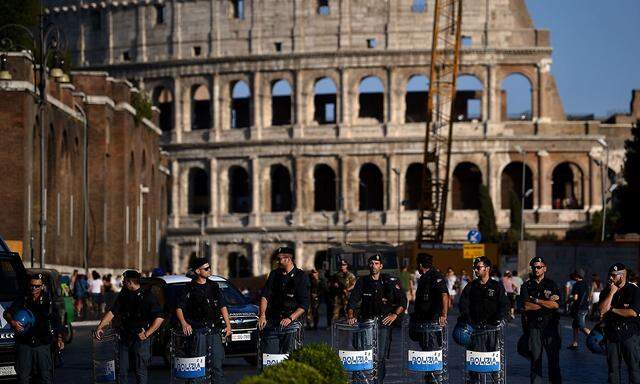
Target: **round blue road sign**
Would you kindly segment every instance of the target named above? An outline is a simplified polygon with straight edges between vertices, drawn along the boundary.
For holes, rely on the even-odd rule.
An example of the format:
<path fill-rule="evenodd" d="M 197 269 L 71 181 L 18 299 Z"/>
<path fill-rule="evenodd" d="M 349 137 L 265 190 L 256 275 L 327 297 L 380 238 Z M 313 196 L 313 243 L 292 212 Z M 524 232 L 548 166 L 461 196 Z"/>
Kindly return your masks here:
<path fill-rule="evenodd" d="M 476 229 L 473 229 L 469 231 L 467 235 L 467 238 L 470 243 L 476 244 L 481 242 L 482 238 L 482 236 L 480 232 Z"/>

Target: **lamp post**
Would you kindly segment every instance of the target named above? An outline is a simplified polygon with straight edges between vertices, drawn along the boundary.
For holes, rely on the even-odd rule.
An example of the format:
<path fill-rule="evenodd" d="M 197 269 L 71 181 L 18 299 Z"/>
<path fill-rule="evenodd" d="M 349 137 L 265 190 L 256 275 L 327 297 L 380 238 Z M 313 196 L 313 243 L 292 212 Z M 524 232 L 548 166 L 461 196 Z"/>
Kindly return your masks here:
<path fill-rule="evenodd" d="M 605 177 L 608 177 L 609 148 L 609 146 L 605 139 L 599 138 L 597 141 L 604 149 L 606 153 L 604 162 L 600 161 L 601 171 L 601 184 L 602 206 L 602 213 L 601 238 L 601 242 L 605 242 L 606 230 L 606 220 L 607 202 L 605 190 Z"/>
<path fill-rule="evenodd" d="M 150 189 L 142 184 L 139 184 L 139 195 L 138 228 L 138 235 L 139 233 L 138 242 L 138 267 L 140 272 L 142 272 L 142 265 L 143 243 L 142 241 L 143 237 L 143 213 L 144 195 L 149 193 Z"/>
<path fill-rule="evenodd" d="M 41 4 L 40 9 L 39 24 L 33 31 L 27 27 L 19 24 L 8 24 L 0 27 L 0 52 L 15 51 L 25 51 L 30 53 L 28 59 L 31 63 L 35 81 L 34 90 L 37 102 L 40 127 L 40 216 L 39 224 L 40 232 L 39 260 L 40 268 L 44 268 L 46 259 L 46 232 L 47 228 L 46 213 L 46 128 L 47 81 L 49 76 L 57 79 L 63 76 L 62 65 L 62 53 L 66 51 L 66 39 L 62 30 L 57 26 L 51 23 L 44 24 L 44 5 Z M 0 80 L 11 80 L 11 76 L 7 68 L 7 56 L 3 52 L 0 62 Z M 9 34 L 22 34 L 29 46 L 25 46 L 13 40 Z M 46 66 L 51 59 L 54 62 L 49 74 Z"/>

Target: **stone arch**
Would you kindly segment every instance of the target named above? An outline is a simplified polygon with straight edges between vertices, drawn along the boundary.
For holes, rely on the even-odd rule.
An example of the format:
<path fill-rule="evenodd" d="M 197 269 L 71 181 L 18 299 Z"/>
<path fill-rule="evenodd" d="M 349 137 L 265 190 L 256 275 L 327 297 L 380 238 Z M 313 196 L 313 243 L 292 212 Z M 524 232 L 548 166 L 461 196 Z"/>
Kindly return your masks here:
<path fill-rule="evenodd" d="M 188 214 L 201 214 L 210 212 L 210 185 L 208 173 L 203 168 L 194 167 L 189 170 L 188 177 Z"/>
<path fill-rule="evenodd" d="M 211 111 L 211 98 L 208 86 L 197 84 L 192 86 L 191 91 L 191 126 L 192 130 L 205 129 L 210 129 L 212 124 Z"/>
<path fill-rule="evenodd" d="M 328 15 L 330 12 L 329 0 L 317 0 L 317 4 L 316 8 L 317 14 L 322 15 Z"/>
<path fill-rule="evenodd" d="M 159 86 L 154 89 L 153 94 L 153 101 L 154 105 L 159 108 L 160 113 L 159 120 L 159 126 L 162 131 L 165 132 L 173 130 L 174 99 L 172 92 L 168 89 L 162 86 Z"/>
<path fill-rule="evenodd" d="M 470 162 L 460 162 L 455 168 L 453 172 L 451 197 L 453 210 L 476 210 L 480 207 L 479 192 L 479 188 L 482 183 L 482 173 L 478 166 Z"/>
<path fill-rule="evenodd" d="M 378 166 L 372 163 L 366 163 L 360 168 L 359 175 L 359 211 L 384 211 L 384 187 L 382 174 Z"/>
<path fill-rule="evenodd" d="M 429 87 L 429 82 L 426 76 L 422 75 L 412 75 L 407 83 L 405 90 L 405 123 L 420 122 L 426 122 L 427 118 L 427 107 Z"/>
<path fill-rule="evenodd" d="M 271 109 L 272 119 L 271 126 L 288 125 L 292 124 L 292 89 L 289 83 L 286 79 L 279 79 L 281 80 L 276 80 L 272 83 L 271 94 Z"/>
<path fill-rule="evenodd" d="M 280 164 L 273 164 L 270 169 L 271 197 L 271 212 L 282 212 L 293 211 L 292 187 L 290 171 L 284 166 Z"/>
<path fill-rule="evenodd" d="M 582 170 L 577 164 L 570 162 L 564 162 L 557 165 L 554 169 L 552 175 L 552 203 L 554 209 L 582 209 L 584 204 L 583 198 L 584 192 L 584 178 Z"/>
<path fill-rule="evenodd" d="M 319 164 L 315 166 L 313 175 L 314 179 L 314 211 L 336 211 L 336 174 L 330 166 L 326 164 Z"/>
<path fill-rule="evenodd" d="M 501 174 L 501 209 L 510 209 L 511 194 L 514 193 L 520 200 L 522 197 L 522 186 L 523 162 L 515 161 L 508 164 L 503 170 Z M 525 165 L 525 185 L 525 191 L 533 188 L 533 173 L 531 169 L 528 165 Z M 533 209 L 533 193 L 524 198 L 524 209 Z"/>
<path fill-rule="evenodd" d="M 253 275 L 250 260 L 250 258 L 246 255 L 240 252 L 230 252 L 227 257 L 228 278 L 241 278 L 250 277 Z"/>
<path fill-rule="evenodd" d="M 314 120 L 319 124 L 332 124 L 337 122 L 337 89 L 333 80 L 328 77 L 322 77 L 324 78 L 317 79 L 314 85 Z"/>
<path fill-rule="evenodd" d="M 504 78 L 501 87 L 501 115 L 503 121 L 510 120 L 519 121 L 517 120 L 526 121 L 532 119 L 533 104 L 532 89 L 532 84 L 528 77 L 520 73 L 513 73 Z"/>
<path fill-rule="evenodd" d="M 229 213 L 249 213 L 251 210 L 251 186 L 248 173 L 243 166 L 231 166 L 228 171 L 229 190 L 228 191 L 228 201 Z"/>
<path fill-rule="evenodd" d="M 423 189 L 423 179 L 425 170 L 422 163 L 413 163 L 408 166 L 405 175 L 405 185 L 403 202 L 406 210 L 417 210 L 420 205 L 420 201 Z M 431 194 L 428 194 L 425 203 L 425 208 L 431 207 Z M 426 174 L 429 179 L 431 178 L 431 173 L 429 169 L 426 169 Z"/>
<path fill-rule="evenodd" d="M 246 82 L 242 80 L 238 80 L 231 84 L 231 118 L 230 125 L 232 129 L 239 128 L 247 128 L 251 126 L 251 91 Z"/>
<path fill-rule="evenodd" d="M 376 76 L 367 76 L 362 78 L 358 87 L 358 97 L 359 107 L 358 118 L 371 118 L 380 122 L 384 122 L 384 86 L 380 78 Z"/>
<path fill-rule="evenodd" d="M 482 121 L 482 110 L 483 86 L 479 79 L 473 75 L 460 75 L 457 80 L 457 87 L 453 118 L 456 121 L 470 121 L 477 120 Z"/>

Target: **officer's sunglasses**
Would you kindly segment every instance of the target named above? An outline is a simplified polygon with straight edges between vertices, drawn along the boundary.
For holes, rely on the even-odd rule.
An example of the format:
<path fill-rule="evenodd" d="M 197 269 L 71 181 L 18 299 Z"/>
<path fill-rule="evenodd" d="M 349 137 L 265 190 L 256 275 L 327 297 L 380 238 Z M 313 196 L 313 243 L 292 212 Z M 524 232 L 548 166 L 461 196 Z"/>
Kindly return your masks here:
<path fill-rule="evenodd" d="M 482 268 L 486 268 L 486 266 L 484 265 L 477 265 L 473 267 L 475 268 L 473 269 L 477 270 L 481 270 Z"/>
<path fill-rule="evenodd" d="M 531 266 L 531 269 L 536 270 L 542 269 L 546 266 L 537 266 L 533 265 L 535 266 Z"/>
<path fill-rule="evenodd" d="M 30 284 L 31 289 L 35 290 L 36 289 L 42 288 L 43 284 L 32 284 L 31 286 Z"/>
<path fill-rule="evenodd" d="M 205 271 L 209 271 L 211 268 L 212 267 L 208 266 L 205 268 L 198 268 Z"/>

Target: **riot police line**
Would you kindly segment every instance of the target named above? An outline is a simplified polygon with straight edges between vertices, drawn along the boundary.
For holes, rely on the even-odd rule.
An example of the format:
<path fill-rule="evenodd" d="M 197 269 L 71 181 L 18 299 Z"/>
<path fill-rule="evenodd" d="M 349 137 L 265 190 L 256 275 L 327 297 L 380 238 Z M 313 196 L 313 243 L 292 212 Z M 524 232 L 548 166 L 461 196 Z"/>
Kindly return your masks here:
<path fill-rule="evenodd" d="M 370 273 L 357 279 L 348 299 L 345 320 L 334 322 L 332 330 L 332 344 L 352 382 L 380 383 L 384 381 L 394 327 L 402 327 L 403 376 L 431 383 L 448 383 L 450 376 L 448 361 L 451 351 L 447 338 L 448 293 L 442 274 L 433 267 L 433 257 L 423 252 L 417 259 L 420 272 L 414 309 L 408 317 L 400 317 L 406 312 L 407 302 L 397 278 L 384 273 L 380 255 L 374 255 L 368 259 Z M 195 275 L 178 301 L 176 312 L 179 326 L 173 330 L 170 344 L 172 356 L 171 381 L 176 383 L 225 382 L 222 367 L 224 352 L 223 344 L 232 332 L 224 298 L 216 284 L 210 281 L 211 267 L 206 259 L 195 259 L 190 266 Z M 140 288 L 140 272 L 129 270 L 123 273 L 124 289 L 96 328 L 92 343 L 94 382 L 112 382 L 127 383 L 129 363 L 132 358 L 136 383 L 147 383 L 147 368 L 151 355 L 151 340 L 166 316 L 153 292 Z M 473 260 L 476 279 L 469 283 L 462 292 L 459 305 L 460 315 L 452 333 L 453 340 L 463 347 L 465 360 L 462 373 L 465 383 L 506 383 L 506 364 L 504 342 L 504 326 L 508 305 L 504 286 L 490 278 L 492 263 L 487 257 L 480 257 Z M 282 246 L 274 252 L 280 267 L 270 273 L 261 295 L 258 325 L 261 331 L 259 347 L 260 368 L 280 362 L 303 345 L 302 319 L 309 307 L 309 278 L 294 264 L 294 250 Z M 640 344 L 640 289 L 628 281 L 628 271 L 624 265 L 617 263 L 610 267 L 608 287 L 601 294 L 600 303 L 601 319 L 587 337 L 587 346 L 592 352 L 607 355 L 609 383 L 620 383 L 621 365 L 626 365 L 630 383 L 640 383 L 638 348 Z M 530 278 L 522 287 L 520 298 L 522 310 L 523 334 L 518 343 L 518 352 L 531 361 L 531 383 L 543 383 L 542 356 L 546 352 L 549 362 L 549 378 L 552 383 L 560 383 L 559 289 L 555 283 L 546 277 L 547 265 L 541 257 L 530 260 Z M 41 293 L 42 275 L 33 275 L 30 280 L 29 292 L 4 313 L 4 317 L 17 332 L 17 369 L 21 382 L 28 382 L 32 370 L 37 370 L 43 383 L 52 381 L 49 356 L 43 352 L 53 342 L 61 342 L 62 334 L 51 305 Z M 212 321 L 223 317 L 223 327 Z"/>

